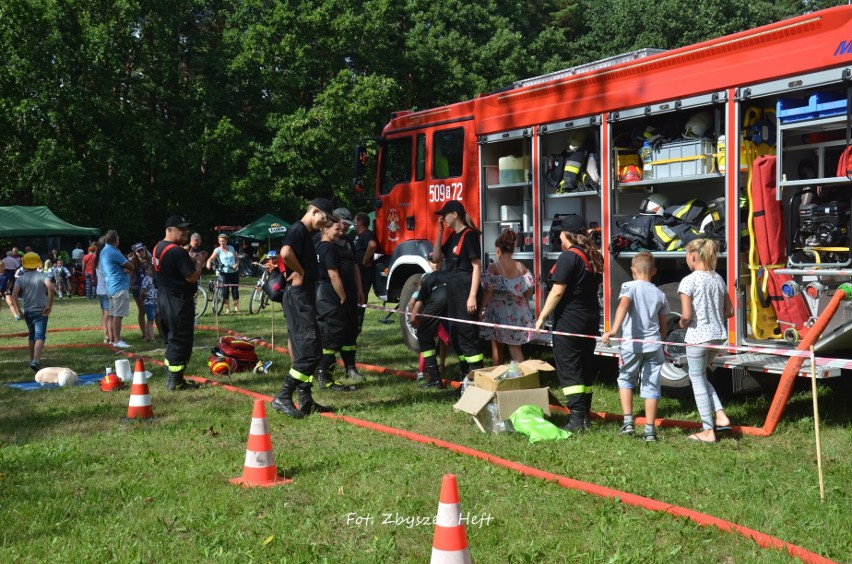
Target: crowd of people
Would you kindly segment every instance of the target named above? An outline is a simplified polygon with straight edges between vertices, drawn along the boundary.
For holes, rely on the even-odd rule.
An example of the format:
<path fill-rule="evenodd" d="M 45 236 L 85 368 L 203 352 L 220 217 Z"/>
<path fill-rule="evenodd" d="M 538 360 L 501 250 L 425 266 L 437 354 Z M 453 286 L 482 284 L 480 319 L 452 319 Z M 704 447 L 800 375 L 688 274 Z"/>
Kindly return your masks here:
<path fill-rule="evenodd" d="M 484 365 L 480 338 L 491 342 L 491 362 L 524 361 L 522 346 L 532 340 L 552 316 L 553 350 L 557 378 L 571 413 L 565 429 L 575 434 L 588 430 L 595 376 L 593 359 L 601 314 L 598 293 L 602 281 L 603 257 L 576 215 L 555 226 L 563 250 L 550 272 L 548 293 L 537 319 L 528 305 L 535 289 L 533 274 L 513 257 L 518 234 L 508 228 L 494 242 L 494 259 L 484 271 L 479 232 L 460 201 L 448 201 L 438 213 L 437 235 L 430 261 L 432 272 L 422 275 L 419 288 L 408 305 L 421 350 L 420 373 L 424 387 L 444 388 L 444 360 L 450 343 L 458 356 L 461 380 Z M 312 396 L 314 380 L 321 390 L 349 392 L 364 378 L 356 368 L 356 344 L 363 322 L 365 301 L 374 277 L 376 242 L 367 214 L 352 215 L 347 208 L 335 208 L 327 198 L 315 198 L 301 219 L 288 229 L 280 252 L 267 255 L 287 279 L 282 301 L 288 330 L 291 366 L 271 407 L 295 418 L 332 409 L 316 403 Z M 85 280 L 85 297 L 100 300 L 104 342 L 122 350 L 130 347 L 121 336 L 123 319 L 129 315 L 132 294 L 143 339 L 155 341 L 155 327 L 166 344 L 167 390 L 193 389 L 196 385 L 182 376 L 191 354 L 194 335 L 194 298 L 203 267 L 218 272 L 223 302 L 231 297 L 233 312 L 238 315 L 240 258 L 225 233 L 218 236 L 218 245 L 210 254 L 203 250 L 199 233 L 188 234 L 189 221 L 175 214 L 165 222 L 165 237 L 150 251 L 141 241 L 132 245 L 130 254 L 119 251 L 119 234 L 112 229 L 85 250 L 79 243 L 69 258 Z M 623 284 L 611 329 L 599 337 L 606 346 L 620 333 L 619 393 L 623 415 L 622 434 L 634 435 L 633 390 L 637 387 L 644 402 L 646 423 L 641 436 L 650 443 L 657 439 L 655 426 L 664 358 L 661 346 L 670 311 L 666 296 L 651 281 L 656 272 L 653 255 L 643 251 L 632 258 L 632 280 Z M 0 262 L 0 289 L 16 319 L 25 319 L 29 332 L 30 367 L 38 371 L 54 297 L 70 296 L 73 292 L 65 253 L 54 249 L 44 261 L 32 250 L 12 248 Z M 715 270 L 718 248 L 713 240 L 697 239 L 686 247 L 686 263 L 692 272 L 679 285 L 681 325 L 688 345 L 720 345 L 727 341 L 727 320 L 734 312 L 723 280 Z M 715 443 L 718 432 L 730 429 L 730 421 L 705 371 L 717 348 L 688 346 L 688 371 L 703 429 L 689 437 L 689 441 Z M 333 377 L 337 354 L 343 362 L 346 385 Z M 300 408 L 292 402 L 298 392 Z"/>

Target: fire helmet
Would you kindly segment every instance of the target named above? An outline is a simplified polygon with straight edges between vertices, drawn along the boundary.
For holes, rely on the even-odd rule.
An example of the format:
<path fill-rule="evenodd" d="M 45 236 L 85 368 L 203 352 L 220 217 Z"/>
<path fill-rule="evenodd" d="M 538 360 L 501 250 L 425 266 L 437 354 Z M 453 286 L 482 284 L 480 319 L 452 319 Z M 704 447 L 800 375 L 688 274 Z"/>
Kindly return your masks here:
<path fill-rule="evenodd" d="M 687 139 L 699 139 L 705 136 L 709 130 L 713 127 L 714 120 L 710 111 L 705 110 L 694 114 L 687 122 L 682 136 Z"/>
<path fill-rule="evenodd" d="M 214 355 L 209 359 L 208 364 L 212 374 L 217 375 L 229 375 L 237 370 L 237 361 L 230 357 Z"/>
<path fill-rule="evenodd" d="M 648 196 L 640 203 L 640 213 L 644 215 L 655 215 L 662 216 L 666 207 L 669 205 L 669 199 L 664 195 L 655 193 Z"/>
<path fill-rule="evenodd" d="M 112 391 L 119 390 L 123 388 L 123 383 L 116 374 L 110 372 L 105 375 L 100 384 L 102 391 L 107 392 Z"/>

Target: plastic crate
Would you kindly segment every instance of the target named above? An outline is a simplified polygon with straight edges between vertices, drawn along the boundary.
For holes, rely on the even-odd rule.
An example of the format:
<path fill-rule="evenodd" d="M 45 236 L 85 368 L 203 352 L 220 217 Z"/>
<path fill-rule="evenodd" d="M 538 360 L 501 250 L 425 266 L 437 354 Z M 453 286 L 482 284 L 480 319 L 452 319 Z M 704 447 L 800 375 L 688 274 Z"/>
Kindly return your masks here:
<path fill-rule="evenodd" d="M 777 103 L 776 112 L 777 119 L 782 123 L 788 123 L 843 114 L 846 112 L 846 94 L 831 92 L 816 92 L 806 99 L 780 98 Z"/>
<path fill-rule="evenodd" d="M 651 163 L 653 179 L 661 179 L 709 174 L 713 169 L 715 145 L 710 139 L 700 139 L 696 140 L 688 140 L 666 143 L 659 148 L 654 150 Z"/>

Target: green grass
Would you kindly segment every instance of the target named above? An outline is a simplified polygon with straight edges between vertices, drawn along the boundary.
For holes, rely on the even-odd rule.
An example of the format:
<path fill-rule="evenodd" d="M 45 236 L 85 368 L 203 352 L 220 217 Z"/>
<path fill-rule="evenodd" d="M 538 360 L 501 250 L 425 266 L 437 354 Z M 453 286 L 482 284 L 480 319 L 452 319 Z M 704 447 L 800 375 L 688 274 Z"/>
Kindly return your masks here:
<path fill-rule="evenodd" d="M 209 386 L 192 393 L 165 393 L 161 368 L 149 365 L 155 421 L 125 423 L 129 391 L 105 394 L 96 385 L 25 393 L 0 385 L 0 561 L 150 561 L 423 562 L 430 556 L 433 527 L 382 524 L 385 515 L 433 517 L 443 473 L 457 473 L 463 512 L 492 518 L 487 525 L 467 528 L 475 562 L 792 562 L 787 552 L 763 549 L 742 537 L 523 476 L 472 458 L 316 415 L 297 422 L 268 410 L 277 467 L 293 477 L 294 483 L 271 489 L 240 489 L 227 482 L 242 473 L 252 399 Z M 368 374 L 368 382 L 351 394 L 316 393 L 318 401 L 334 405 L 343 414 L 454 442 L 554 473 L 693 509 L 761 531 L 838 561 L 852 561 L 850 430 L 849 391 L 821 385 L 820 398 L 826 502 L 819 501 L 810 395 L 806 390 L 795 394 L 777 431 L 769 438 L 726 438 L 713 447 L 686 443 L 683 429 L 660 429 L 660 442 L 651 445 L 617 436 L 618 423 L 596 423 L 593 432 L 572 440 L 531 445 L 521 435 L 481 435 L 465 416 L 452 410 L 453 396 L 447 391 L 423 391 L 411 381 Z M 359 361 L 410 371 L 418 360 L 403 347 L 397 325 L 378 325 L 380 314 L 370 311 L 359 344 Z M 80 373 L 101 371 L 117 357 L 106 348 L 47 348 L 43 365 L 68 366 Z M 228 379 L 231 384 L 270 395 L 276 394 L 288 366 L 286 355 L 260 350 L 261 358 L 275 361 L 269 375 L 242 373 Z M 78 299 L 57 302 L 49 328 L 98 325 L 97 304 Z M 770 401 L 765 396 L 731 399 L 727 412 L 737 424 L 762 425 Z M 614 363 L 603 363 L 594 401 L 595 410 L 619 412 Z M 0 350 L 0 383 L 32 379 L 23 350 Z M 271 339 L 270 315 L 222 317 L 222 325 L 247 335 Z M 660 404 L 661 417 L 698 420 L 691 398 L 666 398 Z M 216 342 L 215 332 L 199 331 L 189 372 L 206 376 L 207 349 Z M 100 331 L 50 333 L 48 345 L 101 342 Z M 137 329 L 125 329 L 124 336 L 136 351 L 162 359 L 162 348 L 144 343 Z M 4 308 L 0 313 L 0 334 L 25 330 Z M 286 330 L 279 310 L 275 319 L 275 344 L 286 345 Z M 0 340 L 0 346 L 25 345 L 24 337 Z M 353 518 L 370 516 L 372 523 L 355 525 Z M 209 313 L 202 323 L 215 325 Z"/>

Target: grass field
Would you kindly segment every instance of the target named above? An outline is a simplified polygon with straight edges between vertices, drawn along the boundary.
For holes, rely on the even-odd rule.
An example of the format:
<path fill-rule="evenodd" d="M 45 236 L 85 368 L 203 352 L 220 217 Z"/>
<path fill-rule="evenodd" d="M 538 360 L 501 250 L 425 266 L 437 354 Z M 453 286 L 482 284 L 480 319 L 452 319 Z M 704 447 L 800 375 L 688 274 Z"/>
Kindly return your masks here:
<path fill-rule="evenodd" d="M 406 525 L 404 518 L 435 516 L 442 474 L 457 474 L 462 511 L 484 521 L 467 529 L 474 562 L 794 562 L 786 551 L 761 548 L 751 540 L 682 519 L 567 489 L 465 456 L 317 415 L 298 422 L 267 410 L 276 462 L 294 483 L 270 489 L 240 489 L 227 481 L 241 475 L 252 408 L 251 398 L 211 386 L 187 393 L 166 393 L 162 369 L 149 364 L 155 421 L 122 423 L 130 392 L 103 393 L 97 385 L 24 392 L 0 385 L 0 562 L 86 561 L 159 562 L 211 561 L 346 562 L 423 562 L 430 557 L 433 527 Z M 452 391 L 425 391 L 409 380 L 367 373 L 368 381 L 351 394 L 315 393 L 318 402 L 335 405 L 339 413 L 460 444 L 549 472 L 692 509 L 769 534 L 839 562 L 852 562 L 852 434 L 849 384 L 819 387 L 826 501 L 819 501 L 810 388 L 795 393 L 776 432 L 768 438 L 730 437 L 709 446 L 686 443 L 684 429 L 661 429 L 656 445 L 617 436 L 618 424 L 597 422 L 591 432 L 571 440 L 531 445 L 520 434 L 482 435 L 464 415 L 453 411 Z M 100 330 L 50 333 L 43 366 L 69 366 L 79 373 L 99 372 L 120 357 L 101 345 Z M 417 360 L 402 344 L 397 325 L 379 325 L 380 314 L 369 310 L 359 345 L 359 362 L 411 371 Z M 287 355 L 262 349 L 260 358 L 275 361 L 269 374 L 240 373 L 228 378 L 228 384 L 274 396 L 288 367 Z M 25 337 L 0 339 L 0 384 L 33 379 L 26 362 Z M 77 298 L 56 303 L 49 328 L 97 326 L 98 305 Z M 770 401 L 764 395 L 730 399 L 728 413 L 736 424 L 762 425 Z M 619 412 L 614 363 L 604 363 L 592 408 L 615 413 Z M 221 317 L 221 325 L 249 336 L 273 337 L 270 314 Z M 218 340 L 214 331 L 198 331 L 189 373 L 207 376 L 207 351 Z M 693 400 L 689 396 L 661 401 L 661 418 L 697 420 Z M 137 329 L 124 329 L 133 352 L 163 359 L 162 344 L 144 344 Z M 4 307 L 0 314 L 0 334 L 26 330 Z M 274 344 L 286 345 L 286 329 L 279 309 L 274 318 Z M 87 348 L 49 348 L 68 343 L 92 344 Z M 214 327 L 215 319 L 208 313 L 201 323 Z"/>

